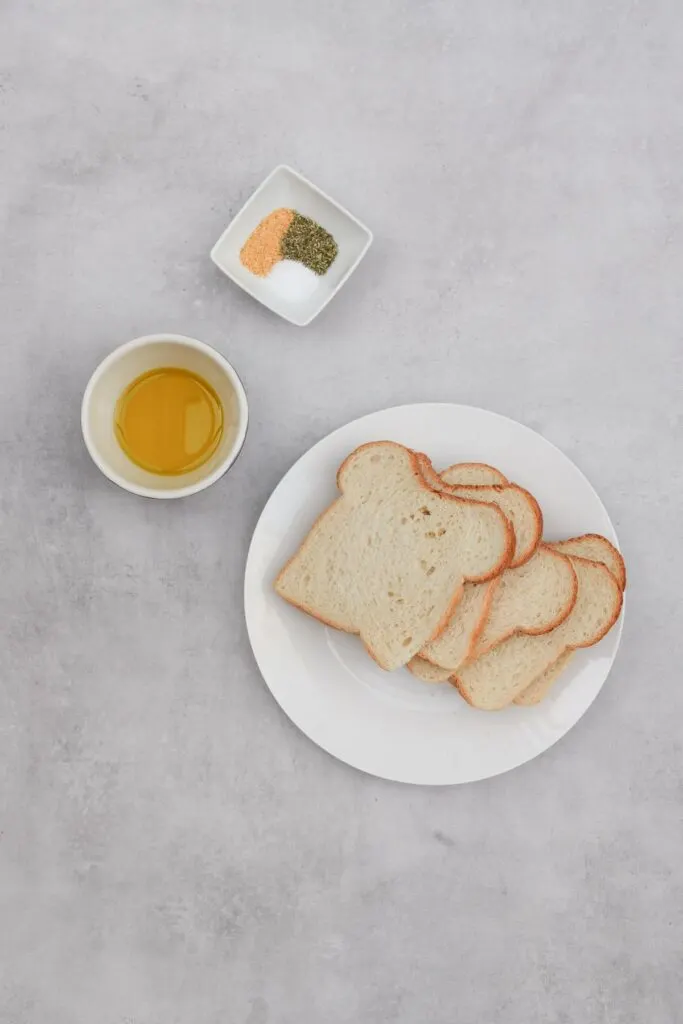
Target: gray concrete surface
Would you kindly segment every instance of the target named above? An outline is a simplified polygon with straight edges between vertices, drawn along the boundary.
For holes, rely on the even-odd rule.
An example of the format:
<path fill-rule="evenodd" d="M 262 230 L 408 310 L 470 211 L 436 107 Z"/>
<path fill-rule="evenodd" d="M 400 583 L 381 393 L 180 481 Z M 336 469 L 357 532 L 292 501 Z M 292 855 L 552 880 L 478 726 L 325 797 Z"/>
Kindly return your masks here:
<path fill-rule="evenodd" d="M 683 13 L 679 0 L 615 4 L 603 0 L 361 3 L 92 0 L 4 0 L 0 52 L 2 374 L 1 378 L 0 1021 L 4 1024 L 535 1024 L 668 1024 L 679 1019 L 683 937 L 680 578 L 683 95 Z M 566 739 L 536 762 L 486 783 L 443 791 L 416 790 L 364 777 L 325 756 L 283 718 L 258 676 L 245 635 L 240 594 L 247 544 L 260 510 L 282 473 L 311 443 L 354 416 L 391 404 L 430 399 L 476 403 L 521 419 L 564 448 L 598 486 L 619 530 L 630 568 L 630 614 L 615 672 L 595 706 Z M 92 466 L 81 444 L 78 419 L 81 390 L 98 359 L 124 339 L 166 329 L 205 338 L 232 357 L 248 388 L 253 420 L 244 455 L 228 480 L 186 503 L 147 503 L 115 489 Z M 314 325 L 301 331 L 275 319 L 219 275 L 206 255 L 227 221 L 266 172 L 288 161 L 344 202 L 374 229 L 377 242 L 360 271 Z"/>

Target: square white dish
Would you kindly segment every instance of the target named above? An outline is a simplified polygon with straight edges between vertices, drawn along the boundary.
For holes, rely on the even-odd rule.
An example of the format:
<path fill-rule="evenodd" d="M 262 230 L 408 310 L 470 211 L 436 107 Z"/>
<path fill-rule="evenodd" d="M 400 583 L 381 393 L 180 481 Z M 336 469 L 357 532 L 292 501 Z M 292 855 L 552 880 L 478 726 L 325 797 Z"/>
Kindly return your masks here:
<path fill-rule="evenodd" d="M 222 272 L 259 302 L 288 321 L 298 326 L 305 326 L 315 318 L 344 284 L 366 253 L 373 239 L 372 232 L 347 210 L 290 167 L 280 164 L 260 185 L 233 219 L 211 251 L 211 259 Z M 251 233 L 268 214 L 281 207 L 294 209 L 315 221 L 332 234 L 338 246 L 338 254 L 312 295 L 300 300 L 290 300 L 276 293 L 269 285 L 268 279 L 252 274 L 240 261 L 240 251 Z"/>

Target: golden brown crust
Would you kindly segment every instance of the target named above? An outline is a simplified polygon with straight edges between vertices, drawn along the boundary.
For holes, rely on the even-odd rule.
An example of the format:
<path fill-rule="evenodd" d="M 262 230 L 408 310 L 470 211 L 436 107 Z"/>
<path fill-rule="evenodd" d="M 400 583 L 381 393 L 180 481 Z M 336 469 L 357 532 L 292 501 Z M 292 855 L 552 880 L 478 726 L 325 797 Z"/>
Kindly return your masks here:
<path fill-rule="evenodd" d="M 555 549 L 561 550 L 562 546 L 568 544 L 578 541 L 591 540 L 597 540 L 605 544 L 612 552 L 618 566 L 617 572 L 613 574 L 616 578 L 621 590 L 624 591 L 627 584 L 627 573 L 624 559 L 620 551 L 609 541 L 604 536 L 593 533 L 587 533 L 568 538 L 562 541 L 552 542 Z M 580 556 L 571 556 L 574 557 L 582 557 Z"/>
<path fill-rule="evenodd" d="M 502 484 L 468 485 L 458 484 L 452 485 L 445 482 L 440 474 L 435 471 L 430 459 L 423 453 L 415 453 L 421 472 L 430 488 L 463 500 L 477 501 L 477 492 L 489 490 L 501 493 L 509 489 L 513 489 L 525 495 L 534 518 L 536 526 L 531 543 L 514 557 L 516 548 L 516 537 L 512 525 L 510 524 L 513 534 L 513 555 L 509 564 L 509 568 L 517 568 L 530 560 L 541 542 L 543 531 L 543 517 L 541 509 L 535 497 L 526 489 L 516 484 Z M 487 465 L 483 463 L 458 463 L 448 469 L 472 465 Z M 452 492 L 472 491 L 472 498 L 463 498 L 462 493 L 456 494 Z M 497 472 L 494 467 L 486 467 Z M 494 503 L 481 501 L 489 505 Z"/>
<path fill-rule="evenodd" d="M 430 459 L 425 454 L 406 449 L 411 457 L 413 464 L 413 471 L 417 481 L 423 488 L 447 500 L 460 502 L 466 504 L 484 506 L 495 509 L 502 520 L 506 531 L 506 549 L 494 571 L 479 577 L 464 577 L 467 582 L 484 582 L 500 574 L 509 564 L 514 552 L 515 542 L 514 530 L 509 520 L 497 506 L 490 503 L 467 498 L 449 493 L 448 486 L 442 483 L 439 476 L 434 469 Z M 439 485 L 431 485 L 428 480 L 435 477 L 439 480 Z"/>
<path fill-rule="evenodd" d="M 543 515 L 539 504 L 533 495 L 526 489 L 516 484 L 509 485 L 525 494 L 530 504 L 536 523 L 535 538 L 531 545 L 517 557 L 516 561 L 512 562 L 510 567 L 518 567 L 524 564 L 530 559 L 537 549 L 541 541 L 543 533 Z"/>
<path fill-rule="evenodd" d="M 467 661 L 471 656 L 473 647 L 475 640 L 480 634 L 488 617 L 492 600 L 503 576 L 501 572 L 500 574 L 489 581 L 481 613 L 473 630 L 470 638 L 466 655 L 464 661 Z M 418 654 L 422 659 L 439 668 L 446 667 L 441 665 L 431 657 L 429 652 L 425 648 Z"/>
<path fill-rule="evenodd" d="M 597 637 L 584 644 L 568 645 L 566 650 L 574 650 L 593 646 L 606 636 L 618 619 L 623 605 L 623 592 L 619 586 L 618 581 L 611 571 L 602 563 L 583 558 L 579 556 L 572 555 L 571 560 L 594 565 L 606 572 L 610 579 L 615 585 L 616 589 L 615 594 L 615 607 L 611 618 L 600 634 Z"/>
<path fill-rule="evenodd" d="M 360 635 L 359 630 L 354 629 L 350 629 L 343 625 L 336 623 L 332 620 L 325 617 L 312 609 L 304 603 L 299 602 L 288 596 L 277 591 L 280 596 L 291 605 L 297 608 L 323 624 L 340 631 L 346 632 L 351 635 Z"/>
<path fill-rule="evenodd" d="M 382 445 L 395 447 L 408 454 L 416 482 L 427 491 L 434 493 L 445 499 L 470 504 L 478 504 L 495 509 L 505 525 L 506 535 L 506 548 L 498 564 L 492 572 L 481 577 L 465 577 L 468 582 L 492 581 L 487 593 L 484 608 L 470 640 L 469 655 L 484 626 L 497 584 L 496 580 L 506 568 L 521 565 L 530 558 L 540 541 L 543 525 L 542 513 L 533 495 L 517 485 L 447 485 L 442 481 L 426 455 L 414 452 L 395 442 L 387 441 L 372 441 L 358 447 L 342 462 L 337 473 L 337 486 L 343 495 L 343 473 L 349 461 L 365 449 Z M 510 486 L 514 486 L 528 497 L 538 523 L 538 540 L 533 549 L 521 560 L 512 561 L 515 548 L 515 535 L 512 525 L 500 508 L 494 504 L 476 499 L 477 490 L 485 488 L 500 490 Z M 583 646 L 588 647 L 597 643 L 607 634 L 619 617 L 623 602 L 622 591 L 626 584 L 626 570 L 622 556 L 609 541 L 597 534 L 585 534 L 569 540 L 599 539 L 610 547 L 620 568 L 617 578 L 602 562 L 592 562 L 604 569 L 615 583 L 618 594 L 613 615 L 599 636 Z M 359 636 L 360 630 L 349 628 L 326 618 L 306 605 L 278 592 L 289 603 L 332 628 Z M 303 541 L 278 574 L 274 584 L 276 591 L 282 576 L 303 548 L 316 526 L 343 498 L 338 498 L 316 518 Z M 458 587 L 449 606 L 430 640 L 436 639 L 447 626 L 463 593 L 462 582 Z M 538 631 L 514 630 L 499 641 L 499 643 L 520 632 L 536 635 L 549 632 L 566 619 L 575 603 L 578 582 L 574 573 L 575 585 L 573 599 L 566 610 L 550 627 Z M 448 681 L 456 687 L 467 702 L 472 704 L 455 673 Z M 472 498 L 449 493 L 449 490 L 461 490 L 465 488 L 474 493 Z M 593 561 L 574 555 L 570 559 L 558 549 L 552 553 L 567 560 Z M 385 669 L 373 650 L 363 641 L 368 652 L 380 667 Z M 461 463 L 456 466 L 487 465 L 480 463 Z M 576 648 L 568 646 L 565 652 Z M 489 648 L 477 653 L 483 655 Z"/>
<path fill-rule="evenodd" d="M 616 578 L 612 572 L 602 563 L 583 558 L 579 556 L 572 555 L 571 560 L 593 565 L 605 572 L 614 585 L 614 592 L 615 600 L 613 612 L 609 620 L 601 631 L 587 642 L 582 644 L 569 644 L 546 666 L 545 671 L 560 658 L 570 651 L 594 646 L 604 638 L 618 620 L 623 604 L 623 594 Z M 456 687 L 465 700 L 472 706 L 476 706 L 470 698 L 462 682 L 456 674 L 450 677 L 449 682 Z"/>
<path fill-rule="evenodd" d="M 458 500 L 474 502 L 477 500 L 449 494 L 449 485 L 442 480 L 441 475 L 436 472 L 430 459 L 426 454 L 419 452 L 414 452 L 420 472 L 429 489 L 446 496 L 458 498 Z M 509 560 L 493 575 L 479 580 L 468 579 L 468 582 L 484 582 L 488 579 L 491 584 L 487 593 L 484 608 L 476 627 L 482 626 L 488 613 L 495 588 L 495 582 L 510 564 Z M 508 537 L 509 559 L 511 559 L 515 549 L 516 541 L 514 529 L 506 515 L 499 509 L 505 521 Z M 457 607 L 457 601 L 446 619 L 442 621 L 440 630 L 435 633 L 430 642 L 436 639 L 444 632 Z M 431 663 L 438 666 L 423 649 L 420 656 Z M 460 466 L 471 465 L 486 465 L 481 463 L 461 463 Z M 488 502 L 475 502 L 479 504 L 486 504 L 490 507 L 498 507 Z"/>
<path fill-rule="evenodd" d="M 502 574 L 492 581 L 487 591 L 482 612 L 469 640 L 465 661 L 471 657 L 476 643 L 484 628 L 486 622 L 490 613 L 491 605 L 502 578 Z"/>
<path fill-rule="evenodd" d="M 553 543 L 552 548 L 561 550 L 564 545 L 572 544 L 585 540 L 598 540 L 610 549 L 616 563 L 616 569 L 601 562 L 614 577 L 622 592 L 626 584 L 626 571 L 625 564 L 620 552 L 606 538 L 601 535 L 590 533 L 571 538 L 564 541 Z M 553 687 L 555 679 L 547 688 L 541 688 L 537 694 L 535 690 L 538 679 L 533 681 L 513 702 L 518 705 L 530 707 L 541 703 Z M 565 650 L 542 674 L 540 678 L 544 677 L 557 665 L 560 669 L 560 675 L 564 672 L 574 653 L 572 650 Z M 523 698 L 530 693 L 533 695 L 527 699 Z"/>
<path fill-rule="evenodd" d="M 409 449 L 395 442 L 387 440 L 364 443 L 352 451 L 342 462 L 337 470 L 336 481 L 338 489 L 343 493 L 344 489 L 342 485 L 342 476 L 346 469 L 347 465 L 364 451 L 373 447 L 380 446 L 385 446 L 397 448 L 408 452 L 411 456 L 415 454 Z"/>
<path fill-rule="evenodd" d="M 443 482 L 439 473 L 435 470 L 430 458 L 426 454 L 419 452 L 413 452 L 416 458 L 421 472 L 426 482 L 431 488 L 440 492 L 445 492 L 448 486 Z"/>
<path fill-rule="evenodd" d="M 448 682 L 457 690 L 465 701 L 472 707 L 476 707 L 461 682 L 457 675 L 454 675 L 449 678 Z"/>
<path fill-rule="evenodd" d="M 347 456 L 339 467 L 336 477 L 338 489 L 342 492 L 342 496 L 321 512 L 307 532 L 306 536 L 294 553 L 279 572 L 274 582 L 274 587 L 277 593 L 290 604 L 326 625 L 353 635 L 359 635 L 366 649 L 375 662 L 383 669 L 387 668 L 363 639 L 359 629 L 350 629 L 324 617 L 303 603 L 295 600 L 278 590 L 278 583 L 285 572 L 307 543 L 316 526 L 343 498 L 343 476 L 348 463 L 362 451 L 379 445 L 395 447 L 407 453 L 410 459 L 413 473 L 418 484 L 425 490 L 436 494 L 445 500 L 456 501 L 466 504 L 486 504 L 444 493 L 429 485 L 422 473 L 419 455 L 399 444 L 391 441 L 373 441 L 360 446 Z M 497 566 L 491 573 L 481 578 L 482 581 L 496 576 L 508 565 L 514 549 L 514 534 L 508 520 L 500 510 L 496 509 L 506 529 L 506 546 Z M 445 627 L 462 595 L 464 580 L 459 583 L 447 610 L 439 624 L 439 628 L 430 639 L 435 639 Z M 479 582 L 480 578 L 465 577 L 475 582 Z"/>
<path fill-rule="evenodd" d="M 464 590 L 464 581 L 454 596 L 447 610 L 435 629 L 433 633 L 425 643 L 429 643 L 438 638 L 447 626 L 456 609 L 462 598 Z"/>
<path fill-rule="evenodd" d="M 513 490 L 523 494 L 527 500 L 535 521 L 535 530 L 531 542 L 514 557 L 510 561 L 509 568 L 517 568 L 527 563 L 536 551 L 542 539 L 543 529 L 543 515 L 539 504 L 533 495 L 526 489 L 515 483 L 504 485 L 443 485 L 450 488 L 454 491 L 461 491 L 466 490 L 472 492 L 472 499 L 466 500 L 477 500 L 476 491 L 492 490 L 498 493 Z"/>
<path fill-rule="evenodd" d="M 342 498 L 338 498 L 318 515 L 309 529 L 304 539 L 276 576 L 273 586 L 279 596 L 295 607 L 328 626 L 358 636 L 358 631 L 350 630 L 343 626 L 325 618 L 304 604 L 296 601 L 291 597 L 281 592 L 278 588 L 281 579 L 291 564 L 301 551 L 315 528 L 324 517 L 329 514 Z"/>
<path fill-rule="evenodd" d="M 503 635 L 494 642 L 480 648 L 477 647 L 477 642 L 485 624 L 484 619 L 477 633 L 473 635 L 469 651 L 469 657 L 481 657 L 494 647 L 515 635 L 543 635 L 549 633 L 567 619 L 575 605 L 578 593 L 578 578 L 572 566 L 570 558 L 554 550 L 547 545 L 542 543 L 540 547 L 544 548 L 549 555 L 559 558 L 570 567 L 572 578 L 572 590 L 569 600 L 555 619 L 550 625 L 538 629 L 528 628 L 515 628 Z"/>

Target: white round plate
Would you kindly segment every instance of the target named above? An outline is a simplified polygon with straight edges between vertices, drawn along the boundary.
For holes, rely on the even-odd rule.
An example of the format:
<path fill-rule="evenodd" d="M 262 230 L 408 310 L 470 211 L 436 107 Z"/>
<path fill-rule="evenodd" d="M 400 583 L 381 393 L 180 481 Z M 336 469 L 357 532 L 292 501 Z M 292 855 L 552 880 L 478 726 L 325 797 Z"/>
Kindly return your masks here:
<path fill-rule="evenodd" d="M 276 487 L 255 529 L 247 561 L 245 581 L 245 611 L 249 635 L 258 666 L 273 695 L 289 718 L 320 747 L 355 768 L 386 779 L 417 784 L 446 785 L 489 778 L 531 760 L 564 736 L 589 707 L 605 681 L 619 646 L 623 618 L 597 646 L 577 653 L 567 671 L 542 703 L 534 708 L 511 707 L 495 713 L 472 709 L 451 685 L 421 683 L 405 669 L 387 674 L 370 659 L 358 637 L 331 629 L 279 599 L 272 588 L 276 574 L 300 544 L 315 519 L 336 496 L 335 473 L 346 456 L 359 445 L 372 440 L 392 440 L 429 454 L 438 469 L 459 461 L 483 461 L 500 468 L 509 479 L 531 490 L 543 508 L 546 539 L 559 539 L 590 532 L 600 533 L 616 544 L 616 534 L 604 506 L 584 475 L 564 454 L 537 433 L 513 420 L 478 408 L 445 404 L 418 404 L 392 408 L 360 418 L 331 433 L 302 456 Z"/>

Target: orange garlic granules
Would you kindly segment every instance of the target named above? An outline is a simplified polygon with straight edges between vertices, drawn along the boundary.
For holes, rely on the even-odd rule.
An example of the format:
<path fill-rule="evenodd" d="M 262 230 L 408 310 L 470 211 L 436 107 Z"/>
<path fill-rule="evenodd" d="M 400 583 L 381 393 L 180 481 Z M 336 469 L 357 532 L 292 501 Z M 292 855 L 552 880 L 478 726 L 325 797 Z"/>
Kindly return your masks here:
<path fill-rule="evenodd" d="M 275 264 L 281 260 L 281 242 L 294 217 L 294 210 L 281 208 L 274 211 L 262 220 L 246 241 L 240 252 L 240 261 L 252 273 L 261 277 L 267 276 Z"/>

